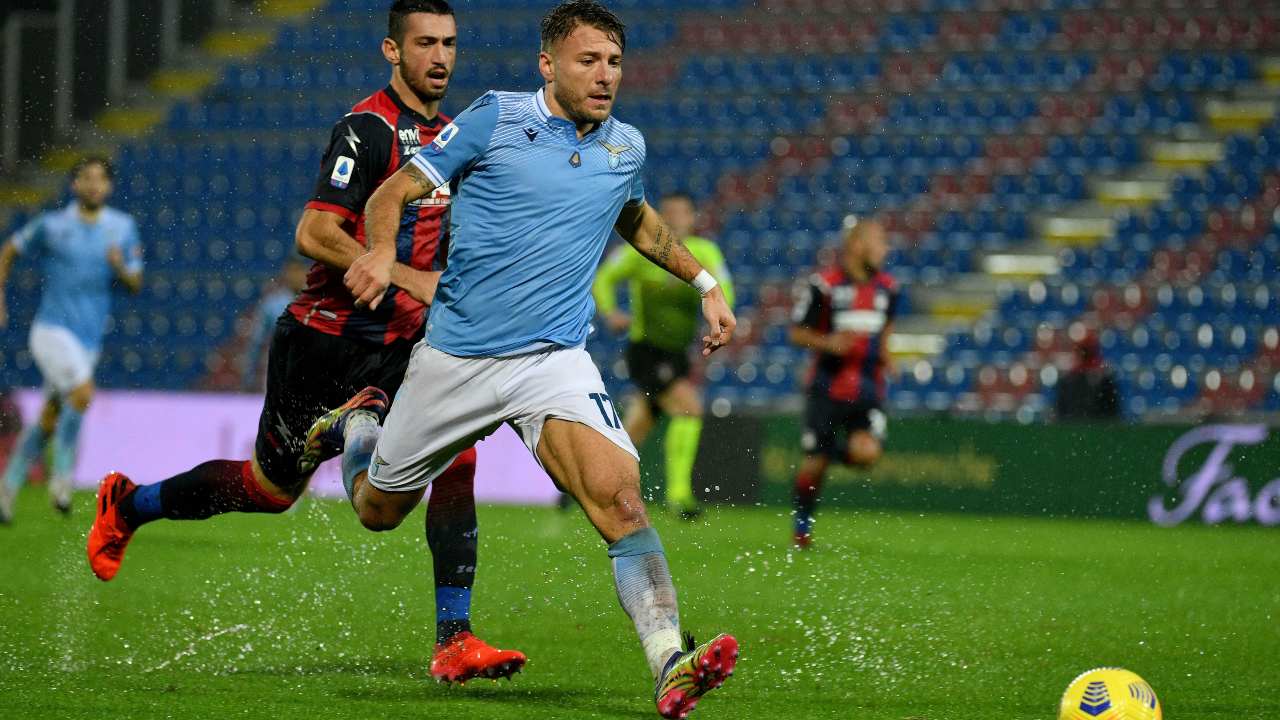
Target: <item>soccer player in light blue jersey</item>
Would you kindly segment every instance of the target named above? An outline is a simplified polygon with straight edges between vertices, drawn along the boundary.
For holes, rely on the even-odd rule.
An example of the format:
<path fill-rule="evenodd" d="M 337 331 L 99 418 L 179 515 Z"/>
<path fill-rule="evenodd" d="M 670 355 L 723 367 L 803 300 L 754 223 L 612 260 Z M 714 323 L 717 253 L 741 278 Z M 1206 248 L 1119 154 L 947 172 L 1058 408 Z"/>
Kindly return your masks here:
<path fill-rule="evenodd" d="M 637 453 L 584 346 L 594 309 L 590 288 L 605 245 L 614 229 L 647 258 L 698 289 L 709 331 L 703 338 L 705 355 L 730 341 L 736 322 L 720 287 L 646 202 L 641 180 L 646 144 L 638 130 L 609 116 L 622 74 L 625 28 L 615 15 L 593 0 L 569 0 L 543 18 L 539 67 L 546 85 L 536 93 L 486 92 L 372 195 L 365 209 L 369 251 L 354 262 L 344 278 L 358 304 L 378 306 L 390 283 L 396 220 L 406 205 L 448 183 L 454 199 L 448 264 L 429 314 L 426 338 L 416 346 L 402 388 L 380 432 L 378 416 L 367 410 L 334 410 L 315 423 L 308 441 L 344 448 L 344 482 L 361 522 L 374 531 L 394 528 L 419 502 L 427 486 L 464 450 L 503 424 L 511 424 L 554 481 L 576 499 L 607 544 L 620 603 L 632 619 L 654 680 L 657 708 L 662 717 L 684 717 L 707 692 L 731 675 L 739 649 L 730 634 L 682 651 L 676 596 L 661 542 L 651 526 L 641 496 Z"/>
<path fill-rule="evenodd" d="M 10 522 L 14 494 L 25 481 L 31 464 L 50 440 L 53 444 L 49 487 L 54 506 L 64 513 L 68 513 L 77 440 L 82 420 L 94 393 L 93 376 L 110 308 L 112 285 L 117 282 L 136 294 L 142 287 L 142 253 L 135 222 L 127 213 L 104 205 L 113 188 L 113 169 L 106 158 L 92 157 L 79 161 L 71 172 L 71 190 L 76 200 L 63 209 L 42 213 L 25 225 L 0 250 L 0 328 L 8 323 L 3 290 L 13 263 L 19 254 L 34 254 L 41 266 L 42 297 L 30 329 L 29 348 L 45 382 L 46 404 L 40 420 L 25 428 L 6 468 L 0 493 L 0 521 Z"/>

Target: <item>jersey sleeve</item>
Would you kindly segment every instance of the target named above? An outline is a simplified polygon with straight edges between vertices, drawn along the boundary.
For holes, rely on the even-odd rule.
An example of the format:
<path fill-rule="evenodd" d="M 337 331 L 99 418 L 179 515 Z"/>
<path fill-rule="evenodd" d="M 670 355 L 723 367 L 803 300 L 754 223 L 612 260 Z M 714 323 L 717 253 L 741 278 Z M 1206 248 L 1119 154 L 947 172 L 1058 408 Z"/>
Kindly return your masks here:
<path fill-rule="evenodd" d="M 128 272 L 136 274 L 142 272 L 144 264 L 143 259 L 143 248 L 140 239 L 136 221 L 131 217 L 125 218 L 123 234 L 120 240 L 121 249 L 124 257 L 125 267 Z"/>
<path fill-rule="evenodd" d="M 645 164 L 647 160 L 647 145 L 641 135 L 641 159 L 640 164 L 632 179 L 627 201 L 625 204 L 629 206 L 637 206 L 645 203 L 645 194 L 643 178 Z"/>
<path fill-rule="evenodd" d="M 47 216 L 44 212 L 29 221 L 12 236 L 11 241 L 19 253 L 25 253 L 32 250 L 38 250 L 44 242 L 45 224 Z"/>
<path fill-rule="evenodd" d="M 348 115 L 334 125 L 328 146 L 323 157 L 313 196 L 306 208 L 332 212 L 354 222 L 380 181 L 391 171 L 393 136 L 390 126 L 378 115 L 362 112 Z"/>
<path fill-rule="evenodd" d="M 796 284 L 794 292 L 792 320 L 795 325 L 816 329 L 820 327 L 822 313 L 826 300 L 826 296 L 815 280 L 811 278 Z"/>
<path fill-rule="evenodd" d="M 901 292 L 899 287 L 895 285 L 889 290 L 889 300 L 885 315 L 886 323 L 892 322 L 896 318 L 900 304 Z"/>
<path fill-rule="evenodd" d="M 495 92 L 489 91 L 477 99 L 437 135 L 433 141 L 419 151 L 411 160 L 412 164 L 425 174 L 437 187 L 448 183 L 460 175 L 486 151 L 498 122 L 499 108 L 499 98 Z"/>

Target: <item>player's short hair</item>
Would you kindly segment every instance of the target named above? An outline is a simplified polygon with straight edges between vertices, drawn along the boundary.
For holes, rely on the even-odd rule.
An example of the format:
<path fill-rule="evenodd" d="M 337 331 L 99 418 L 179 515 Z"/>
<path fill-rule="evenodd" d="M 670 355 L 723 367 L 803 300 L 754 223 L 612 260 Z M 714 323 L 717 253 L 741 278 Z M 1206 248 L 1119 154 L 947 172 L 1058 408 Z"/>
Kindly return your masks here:
<path fill-rule="evenodd" d="M 548 53 L 554 45 L 568 37 L 579 25 L 587 25 L 603 31 L 625 51 L 626 44 L 625 25 L 613 12 L 596 0 L 565 0 L 545 15 L 541 22 L 541 50 Z"/>
<path fill-rule="evenodd" d="M 387 36 L 399 45 L 403 43 L 404 35 L 406 31 L 406 18 L 410 15 L 416 13 L 422 13 L 451 16 L 455 14 L 451 5 L 445 0 L 395 0 L 390 7 L 388 15 L 388 31 Z"/>
<path fill-rule="evenodd" d="M 100 166 L 109 180 L 114 181 L 115 177 L 115 172 L 114 167 L 109 158 L 101 155 L 87 155 L 76 161 L 70 170 L 68 176 L 71 181 L 75 181 L 86 168 L 93 165 Z"/>

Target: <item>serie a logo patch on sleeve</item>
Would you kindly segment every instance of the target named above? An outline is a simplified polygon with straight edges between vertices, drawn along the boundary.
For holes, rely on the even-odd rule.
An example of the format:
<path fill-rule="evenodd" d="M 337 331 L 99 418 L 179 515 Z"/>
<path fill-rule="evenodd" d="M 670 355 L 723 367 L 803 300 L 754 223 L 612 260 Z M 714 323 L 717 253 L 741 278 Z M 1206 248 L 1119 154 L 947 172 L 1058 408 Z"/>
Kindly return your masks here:
<path fill-rule="evenodd" d="M 349 186 L 354 170 L 354 160 L 345 156 L 339 156 L 335 164 L 330 180 L 330 184 L 335 187 L 343 190 Z"/>

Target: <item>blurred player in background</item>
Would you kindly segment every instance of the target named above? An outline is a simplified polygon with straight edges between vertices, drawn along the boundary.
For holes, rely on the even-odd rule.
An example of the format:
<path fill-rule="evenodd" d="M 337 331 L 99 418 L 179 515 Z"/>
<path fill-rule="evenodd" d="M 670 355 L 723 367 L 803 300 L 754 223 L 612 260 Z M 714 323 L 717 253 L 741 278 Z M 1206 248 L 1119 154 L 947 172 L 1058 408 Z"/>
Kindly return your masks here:
<path fill-rule="evenodd" d="M 831 460 L 865 468 L 874 465 L 880 458 L 888 424 L 882 409 L 888 353 L 887 346 L 900 294 L 895 280 L 882 269 L 888 250 L 887 233 L 881 222 L 850 217 L 845 219 L 842 251 L 839 263 L 815 273 L 797 286 L 790 335 L 792 343 L 814 351 L 801 441 L 804 457 L 796 478 L 794 494 L 794 544 L 803 549 L 811 544 L 814 517 L 823 478 Z M 848 434 L 842 443 L 840 434 Z"/>
<path fill-rule="evenodd" d="M 0 328 L 8 323 L 3 289 L 17 255 L 32 253 L 41 261 L 42 296 L 30 330 L 30 351 L 45 382 L 45 403 L 39 420 L 25 428 L 6 468 L 0 494 L 0 522 L 10 522 L 14 495 L 26 480 L 31 465 L 51 441 L 51 467 L 47 467 L 52 503 L 62 513 L 69 513 L 76 448 L 82 420 L 95 392 L 93 377 L 109 315 L 113 281 L 136 293 L 142 288 L 142 252 L 135 221 L 129 215 L 105 204 L 113 189 L 114 170 L 108 159 L 90 156 L 78 162 L 71 171 L 71 190 L 76 200 L 63 209 L 40 214 L 17 232 L 0 251 Z"/>
<path fill-rule="evenodd" d="M 641 446 L 659 417 L 666 414 L 670 419 L 664 439 L 667 505 L 685 519 L 694 519 L 700 512 L 693 490 L 692 476 L 704 414 L 702 399 L 695 382 L 690 378 L 689 349 L 698 336 L 700 298 L 696 290 L 642 256 L 632 245 L 624 243 L 609 256 L 597 275 L 593 292 L 598 309 L 613 332 L 630 331 L 626 358 L 629 375 L 640 392 L 629 400 L 623 424 L 634 445 Z M 717 278 L 731 308 L 733 303 L 732 283 L 721 252 L 711 240 L 693 234 L 697 213 L 692 196 L 676 193 L 662 198 L 659 207 L 664 222 L 695 258 Z M 626 281 L 631 314 L 618 309 L 617 285 Z"/>
<path fill-rule="evenodd" d="M 316 421 L 316 437 L 329 446 L 344 448 L 344 485 L 363 524 L 376 531 L 396 527 L 460 453 L 509 422 L 557 485 L 573 495 L 607 544 L 619 601 L 632 620 L 654 681 L 657 710 L 665 717 L 685 717 L 706 692 L 721 685 L 734 668 L 738 642 L 727 634 L 682 652 L 676 594 L 660 539 L 650 524 L 640 490 L 638 457 L 584 345 L 594 310 L 590 290 L 606 242 L 615 230 L 644 256 L 698 289 L 710 331 L 703 339 L 707 355 L 730 340 L 735 323 L 722 289 L 645 201 L 641 178 L 646 151 L 641 133 L 609 115 L 621 80 L 625 28 L 614 14 L 593 0 L 570 0 L 550 11 L 542 21 L 539 67 L 545 86 L 536 92 L 486 92 L 370 198 L 368 208 L 369 253 L 354 261 L 345 279 L 357 301 L 378 308 L 391 281 L 396 219 L 407 205 L 450 183 L 457 189 L 450 256 L 428 322 L 426 339 L 415 348 L 401 395 L 380 429 L 381 408 L 341 408 Z"/>
<path fill-rule="evenodd" d="M 1121 417 L 1121 399 L 1118 382 L 1114 372 L 1106 364 L 1098 334 L 1080 323 L 1074 323 L 1068 332 L 1075 340 L 1075 365 L 1063 375 L 1057 384 L 1055 399 L 1056 420 L 1063 421 L 1115 420 Z"/>
<path fill-rule="evenodd" d="M 262 389 L 262 376 L 261 359 L 268 349 L 278 321 L 298 294 L 306 288 L 308 277 L 308 264 L 302 255 L 290 254 L 283 264 L 280 275 L 263 296 L 253 311 L 248 339 L 246 343 L 241 372 L 241 388 L 249 392 Z"/>
<path fill-rule="evenodd" d="M 137 486 L 121 473 L 111 473 L 99 485 L 99 514 L 89 538 L 88 553 L 93 572 L 105 581 L 115 576 L 129 540 L 137 527 L 157 519 L 203 519 L 226 512 L 281 513 L 299 499 L 317 465 L 336 454 L 305 442 L 314 419 L 368 385 L 378 390 L 358 396 L 354 404 L 384 406 L 400 387 L 414 342 L 422 336 L 426 308 L 433 298 L 448 238 L 449 188 L 426 194 L 399 214 L 388 243 L 392 288 L 378 308 L 357 307 L 343 282 L 343 273 L 365 250 L 365 203 L 376 188 L 449 124 L 439 110 L 455 63 L 457 30 L 451 6 L 441 0 L 399 0 L 391 6 L 382 53 L 392 68 L 390 85 L 360 102 L 334 127 L 312 201 L 308 202 L 295 233 L 298 250 L 315 261 L 304 289 L 277 320 L 269 352 L 266 395 L 252 460 L 214 460 L 156 484 Z M 425 533 L 434 558 L 437 607 L 437 647 L 430 671 L 438 680 L 462 682 L 474 676 L 508 676 L 524 666 L 524 654 L 492 648 L 470 633 L 470 600 L 477 559 L 477 528 L 473 490 L 476 451 L 467 447 L 444 472 L 428 504 Z"/>

